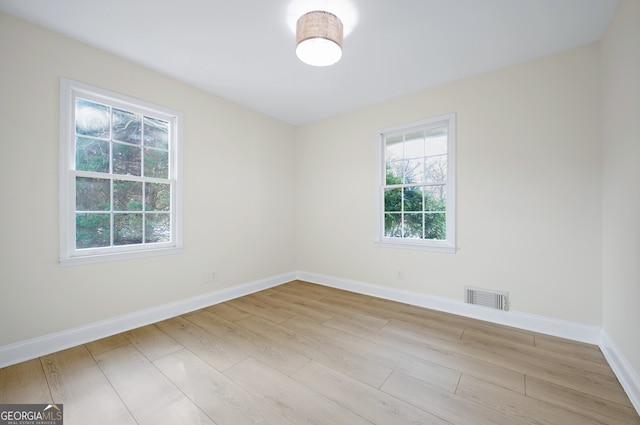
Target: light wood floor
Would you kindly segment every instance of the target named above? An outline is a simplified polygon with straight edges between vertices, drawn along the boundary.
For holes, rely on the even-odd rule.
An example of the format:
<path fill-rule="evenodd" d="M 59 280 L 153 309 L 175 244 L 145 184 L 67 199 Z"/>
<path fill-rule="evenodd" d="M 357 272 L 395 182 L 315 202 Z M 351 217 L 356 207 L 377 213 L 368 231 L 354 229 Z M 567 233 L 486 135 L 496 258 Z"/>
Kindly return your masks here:
<path fill-rule="evenodd" d="M 216 424 L 220 425 L 267 424 L 393 425 L 398 424 L 522 425 L 529 424 L 640 424 L 640 419 L 597 347 L 499 326 L 303 282 L 297 281 L 191 313 L 0 370 L 0 403 L 64 403 L 65 425 L 83 424 Z"/>

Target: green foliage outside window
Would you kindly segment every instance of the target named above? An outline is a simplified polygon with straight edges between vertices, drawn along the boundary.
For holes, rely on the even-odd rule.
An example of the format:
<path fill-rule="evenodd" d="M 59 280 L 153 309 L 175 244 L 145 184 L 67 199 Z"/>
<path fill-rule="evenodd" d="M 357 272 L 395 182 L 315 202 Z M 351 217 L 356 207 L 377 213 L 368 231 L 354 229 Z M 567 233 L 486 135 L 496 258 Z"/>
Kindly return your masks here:
<path fill-rule="evenodd" d="M 429 239 L 446 240 L 446 199 L 444 186 L 436 185 L 434 186 L 421 186 L 395 187 L 386 190 L 384 196 L 384 208 L 385 214 L 384 218 L 385 232 L 385 237 Z M 390 186 L 403 184 L 401 178 L 387 165 L 386 183 Z"/>
<path fill-rule="evenodd" d="M 86 175 L 76 177 L 76 248 L 80 249 L 148 243 L 169 242 L 171 232 L 171 186 L 168 181 L 169 173 L 169 122 L 99 103 L 78 98 L 75 104 L 76 133 L 75 142 L 75 168 Z"/>

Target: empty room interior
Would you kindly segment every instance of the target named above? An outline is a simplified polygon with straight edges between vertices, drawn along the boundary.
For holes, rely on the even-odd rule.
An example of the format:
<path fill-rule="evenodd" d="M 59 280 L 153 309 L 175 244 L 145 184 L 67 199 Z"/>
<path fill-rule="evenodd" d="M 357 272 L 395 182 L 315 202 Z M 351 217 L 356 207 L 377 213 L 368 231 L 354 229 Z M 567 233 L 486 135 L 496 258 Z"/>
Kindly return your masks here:
<path fill-rule="evenodd" d="M 50 404 L 64 412 L 64 423 L 145 424 L 640 424 L 640 0 L 463 0 L 393 1 L 336 0 L 162 1 L 0 0 L 0 175 L 4 181 L 0 225 L 0 406 Z M 324 46 L 329 63 L 313 63 L 306 54 L 306 47 Z"/>

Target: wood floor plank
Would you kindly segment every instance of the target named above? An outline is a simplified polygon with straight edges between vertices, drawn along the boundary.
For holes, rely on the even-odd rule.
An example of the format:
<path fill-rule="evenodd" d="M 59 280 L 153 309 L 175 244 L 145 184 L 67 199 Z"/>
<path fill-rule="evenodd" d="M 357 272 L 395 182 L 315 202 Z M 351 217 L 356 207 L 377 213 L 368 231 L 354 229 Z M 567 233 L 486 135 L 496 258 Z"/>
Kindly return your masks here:
<path fill-rule="evenodd" d="M 434 322 L 440 326 L 443 326 L 461 329 L 481 331 L 491 335 L 495 337 L 499 336 L 505 339 L 519 342 L 524 344 L 533 345 L 533 333 L 510 327 L 488 322 L 478 320 L 474 320 L 448 313 L 428 309 L 415 306 L 377 298 L 374 298 L 367 304 L 389 315 L 389 318 L 394 318 L 404 322 L 414 323 L 418 324 Z"/>
<path fill-rule="evenodd" d="M 576 413 L 583 413 L 588 412 L 588 416 L 609 425 L 640 425 L 640 418 L 631 405 L 624 405 L 612 402 L 539 379 L 530 376 L 526 376 L 526 395 Z"/>
<path fill-rule="evenodd" d="M 289 294 L 303 297 L 310 300 L 318 300 L 326 297 L 327 293 L 326 289 L 319 285 L 309 283 L 304 281 L 296 280 L 273 288 L 278 294 Z"/>
<path fill-rule="evenodd" d="M 321 365 L 316 362 L 310 362 L 292 376 L 292 378 L 375 424 L 382 425 L 393 425 L 416 424 L 427 425 L 431 424 L 442 425 L 448 423 L 440 418 L 403 401 Z"/>
<path fill-rule="evenodd" d="M 195 325 L 184 318 L 179 317 L 163 321 L 156 324 L 158 328 L 189 349 L 215 368 L 221 371 L 249 357 L 249 355 L 238 347 L 216 338 L 201 328 Z"/>
<path fill-rule="evenodd" d="M 133 345 L 127 345 L 104 353 L 96 357 L 96 361 L 119 395 L 129 408 L 139 425 L 161 425 L 190 424 L 215 425 L 215 423 L 146 358 Z"/>
<path fill-rule="evenodd" d="M 461 340 L 442 338 L 438 335 L 431 334 L 428 330 L 411 325 L 403 326 L 394 326 L 393 322 L 383 328 L 382 332 L 391 332 L 435 346 L 441 349 L 463 354 L 479 360 L 543 379 L 619 403 L 626 403 L 626 395 L 619 390 L 619 383 L 608 365 L 570 357 L 549 352 L 542 352 L 535 347 L 524 344 L 514 344 L 504 343 L 501 337 L 497 339 L 488 337 L 486 339 L 469 337 Z M 473 330 L 464 332 L 474 336 Z"/>
<path fill-rule="evenodd" d="M 182 349 L 184 346 L 160 330 L 154 325 L 148 325 L 123 333 L 124 337 L 150 360 L 154 360 Z"/>
<path fill-rule="evenodd" d="M 80 346 L 42 357 L 42 363 L 53 398 L 53 403 L 64 404 L 64 423 L 68 425 L 73 424 L 85 425 L 89 419 L 92 424 L 123 424 L 132 425 L 136 423 L 129 411 L 100 369 L 85 346 Z"/>
<path fill-rule="evenodd" d="M 372 296 L 366 295 L 322 285 L 315 284 L 299 280 L 296 280 L 284 285 L 282 285 L 272 288 L 278 291 L 282 291 L 287 292 L 310 299 L 318 300 L 325 299 L 340 299 L 358 303 L 365 303 L 372 299 Z"/>
<path fill-rule="evenodd" d="M 347 352 L 334 345 L 323 344 L 314 339 L 281 326 L 277 326 L 257 317 L 254 317 L 237 322 L 243 327 L 272 339 L 294 351 L 328 366 L 369 385 L 378 388 L 391 373 L 391 369 L 371 361 L 360 355 Z"/>
<path fill-rule="evenodd" d="M 550 425 L 604 425 L 599 421 L 592 418 L 563 409 L 549 403 L 544 402 L 470 376 L 463 374 L 460 381 L 456 394 L 481 405 L 486 406 L 511 417 L 533 424 Z"/>
<path fill-rule="evenodd" d="M 315 324 L 300 318 L 295 318 L 281 324 L 285 327 L 316 339 L 322 344 L 333 345 L 351 353 L 359 354 L 374 362 L 395 370 L 401 371 L 415 377 L 431 383 L 451 392 L 455 391 L 460 375 L 459 371 L 445 367 L 433 362 L 357 337 L 359 336 Z"/>
<path fill-rule="evenodd" d="M 383 330 L 412 337 L 416 339 L 426 340 L 425 335 L 429 338 L 447 339 L 456 341 L 460 339 L 466 329 L 456 327 L 452 327 L 438 324 L 438 322 L 432 319 L 428 321 L 420 321 L 414 317 L 408 321 L 392 319 L 382 328 Z"/>
<path fill-rule="evenodd" d="M 265 302 L 264 298 L 256 295 L 251 295 L 235 299 L 228 302 L 232 306 L 239 308 L 254 315 L 262 318 L 277 324 L 285 321 L 293 317 L 294 314 L 286 310 L 272 304 Z"/>
<path fill-rule="evenodd" d="M 515 337 L 515 335 L 506 335 L 503 333 L 494 333 L 489 330 L 483 329 L 466 328 L 460 339 L 463 341 L 470 341 L 481 342 L 495 346 L 503 347 L 507 347 L 515 349 L 520 349 L 535 348 L 534 339 L 534 335 L 527 332 L 521 332 L 521 337 L 519 338 Z"/>
<path fill-rule="evenodd" d="M 263 401 L 261 401 L 191 352 L 185 349 L 154 361 L 157 367 L 217 424 L 244 425 L 268 425 L 272 424 L 293 425 L 292 423 Z"/>
<path fill-rule="evenodd" d="M 481 378 L 524 394 L 524 373 L 512 370 L 451 350 L 428 344 L 417 340 L 407 339 L 385 332 L 362 327 L 343 319 L 335 318 L 322 325 L 349 333 L 356 334 L 368 340 L 436 363 L 449 368 Z"/>
<path fill-rule="evenodd" d="M 305 317 L 306 319 L 315 321 L 321 323 L 330 319 L 334 316 L 334 313 L 317 308 L 317 304 L 314 305 L 313 303 L 303 297 L 284 294 L 277 292 L 264 295 L 265 302 L 270 303 L 279 308 L 284 309 L 294 315 Z"/>
<path fill-rule="evenodd" d="M 565 347 L 563 351 L 555 350 L 551 347 L 544 348 L 507 340 L 482 332 L 471 329 L 465 331 L 461 340 L 473 348 L 489 351 L 498 351 L 503 355 L 507 355 L 514 356 L 519 358 L 525 356 L 529 358 L 534 358 L 536 363 L 541 364 L 548 369 L 553 369 L 553 365 L 564 365 L 576 369 L 595 372 L 607 376 L 614 377 L 612 370 L 602 359 L 587 358 L 580 356 L 574 356 L 575 351 Z M 579 345 L 581 348 L 587 345 Z"/>
<path fill-rule="evenodd" d="M 306 305 L 317 310 L 318 311 L 330 314 L 334 317 L 337 316 L 344 317 L 363 326 L 379 329 L 388 323 L 388 320 L 383 318 L 374 316 L 356 311 L 347 301 L 346 305 L 331 300 L 326 297 L 318 300 L 314 299 L 307 299 L 303 296 L 290 294 L 285 294 L 281 298 L 292 301 L 304 301 Z"/>
<path fill-rule="evenodd" d="M 432 413 L 455 425 L 527 425 L 527 423 L 516 418 L 510 417 L 487 407 L 475 403 L 450 392 L 443 390 L 424 381 L 400 372 L 395 371 L 382 386 L 381 390 L 424 410 Z"/>
<path fill-rule="evenodd" d="M 27 403 L 32 404 L 49 403 L 53 402 L 46 380 L 40 359 L 34 359 L 0 369 L 0 404 L 12 404 Z"/>
<path fill-rule="evenodd" d="M 622 404 L 627 403 L 627 398 L 614 374 L 606 364 L 595 364 L 589 361 L 562 356 L 547 352 L 541 352 L 534 347 L 523 347 L 519 348 L 505 347 L 498 347 L 477 341 L 467 344 L 466 349 L 477 358 L 503 365 L 513 370 L 520 370 L 526 375 L 537 377 L 569 388 Z"/>
<path fill-rule="evenodd" d="M 553 336 L 538 334 L 534 334 L 535 345 L 538 349 L 556 353 L 561 353 L 572 358 L 578 358 L 600 363 L 606 363 L 606 359 L 598 346 L 565 339 Z"/>
<path fill-rule="evenodd" d="M 372 425 L 369 421 L 331 400 L 290 378 L 261 363 L 252 357 L 223 372 L 232 380 L 295 424 L 334 425 Z"/>
<path fill-rule="evenodd" d="M 355 305 L 351 307 L 361 313 L 381 318 L 389 322 L 386 326 L 391 326 L 400 327 L 411 326 L 444 338 L 459 339 L 465 328 L 459 320 L 447 320 L 448 316 L 441 316 L 431 313 L 424 313 L 422 309 L 416 310 L 415 306 L 406 306 L 405 304 L 389 302 L 381 302 L 376 299 L 374 299 L 361 306 Z M 416 311 L 423 313 L 418 315 Z"/>
<path fill-rule="evenodd" d="M 427 322 L 434 320 L 441 324 L 455 328 L 463 329 L 468 328 L 469 324 L 465 322 L 465 320 L 459 316 L 448 313 L 427 309 L 412 305 L 379 298 L 373 298 L 365 304 L 372 313 L 377 311 L 380 314 L 389 319 L 395 319 L 410 322 Z"/>
<path fill-rule="evenodd" d="M 85 344 L 90 353 L 95 356 L 103 353 L 110 350 L 124 346 L 128 345 L 129 341 L 125 337 L 123 334 L 117 334 L 112 336 L 104 338 Z"/>
<path fill-rule="evenodd" d="M 287 349 L 274 341 L 267 338 L 260 334 L 248 330 L 232 322 L 226 321 L 216 316 L 208 311 L 203 311 L 186 316 L 187 320 L 200 327 L 214 336 L 223 340 L 237 347 L 245 352 L 286 375 L 290 375 L 304 365 L 310 361 L 310 358 Z"/>
<path fill-rule="evenodd" d="M 330 302 L 338 300 L 347 301 L 353 303 L 357 303 L 364 304 L 375 298 L 368 295 L 360 294 L 355 292 L 318 285 L 323 289 L 325 295 L 322 300 Z"/>
<path fill-rule="evenodd" d="M 228 302 L 224 302 L 205 308 L 204 310 L 208 311 L 226 320 L 234 322 L 250 316 L 253 314 L 234 306 Z"/>

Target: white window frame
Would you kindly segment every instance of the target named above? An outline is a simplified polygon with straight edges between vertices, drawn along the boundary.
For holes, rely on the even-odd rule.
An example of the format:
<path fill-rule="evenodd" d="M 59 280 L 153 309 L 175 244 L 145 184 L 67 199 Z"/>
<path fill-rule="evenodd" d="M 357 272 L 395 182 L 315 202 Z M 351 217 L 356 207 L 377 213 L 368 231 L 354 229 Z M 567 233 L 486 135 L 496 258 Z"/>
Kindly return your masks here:
<path fill-rule="evenodd" d="M 452 253 L 456 253 L 456 219 L 456 198 L 455 187 L 456 166 L 455 162 L 456 154 L 456 117 L 455 112 L 431 118 L 379 130 L 375 134 L 375 220 L 374 243 L 378 246 L 392 248 L 409 249 Z M 435 125 L 441 124 L 443 121 L 448 123 L 447 155 L 446 208 L 446 240 L 422 239 L 415 239 L 385 236 L 384 227 L 384 192 L 386 181 L 385 139 L 397 135 L 405 134 Z"/>
<path fill-rule="evenodd" d="M 183 248 L 182 155 L 182 137 L 183 117 L 181 112 L 62 77 L 60 81 L 60 174 L 59 178 L 60 214 L 60 250 L 59 263 L 63 266 L 86 264 L 181 253 Z M 75 171 L 75 97 L 82 98 L 144 114 L 170 122 L 169 147 L 169 173 L 168 182 L 171 186 L 171 236 L 169 242 L 147 244 L 114 246 L 95 248 L 76 249 L 76 175 L 81 172 Z"/>

